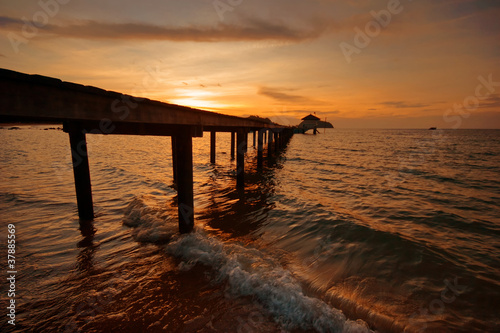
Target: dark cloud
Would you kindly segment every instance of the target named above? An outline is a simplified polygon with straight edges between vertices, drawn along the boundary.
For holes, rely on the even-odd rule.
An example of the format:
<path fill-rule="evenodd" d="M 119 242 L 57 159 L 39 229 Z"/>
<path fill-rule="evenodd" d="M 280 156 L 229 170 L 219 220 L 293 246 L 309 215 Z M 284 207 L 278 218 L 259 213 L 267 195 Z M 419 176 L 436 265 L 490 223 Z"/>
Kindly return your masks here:
<path fill-rule="evenodd" d="M 402 101 L 386 101 L 379 104 L 389 107 L 402 108 L 419 108 L 431 106 L 429 104 L 417 103 L 409 103 Z"/>
<path fill-rule="evenodd" d="M 496 0 L 464 0 L 460 1 L 452 0 L 447 1 L 436 2 L 436 7 L 441 7 L 445 9 L 441 11 L 444 16 L 448 16 L 449 19 L 456 19 L 460 18 L 469 17 L 473 14 L 478 13 L 494 10 L 500 8 L 500 3 Z"/>
<path fill-rule="evenodd" d="M 284 102 L 307 103 L 318 103 L 308 98 L 303 96 L 290 94 L 283 91 L 288 91 L 283 89 L 278 89 L 266 87 L 260 87 L 258 93 L 260 95 L 266 96 L 276 100 Z"/>
<path fill-rule="evenodd" d="M 3 16 L 0 16 L 0 27 L 4 27 L 23 24 L 23 22 L 21 20 Z"/>
<path fill-rule="evenodd" d="M 144 23 L 108 23 L 90 20 L 81 21 L 64 25 L 53 25 L 49 24 L 39 29 L 43 32 L 63 37 L 90 39 L 94 40 L 101 39 L 126 40 L 156 40 L 209 42 L 230 41 L 273 40 L 302 41 L 317 38 L 326 30 L 320 25 L 307 29 L 297 29 L 282 23 L 267 22 L 262 20 L 253 19 L 244 21 L 241 25 L 220 23 L 213 26 L 191 26 L 174 27 L 155 25 Z M 18 30 L 26 23 L 20 20 L 0 15 L 0 28 L 8 28 Z"/>
<path fill-rule="evenodd" d="M 500 95 L 498 94 L 493 94 L 483 101 L 479 102 L 481 103 L 480 106 L 482 108 L 490 108 L 495 107 L 500 108 Z"/>
<path fill-rule="evenodd" d="M 340 110 L 330 111 L 310 110 L 289 110 L 284 112 L 288 113 L 292 113 L 295 114 L 299 116 L 303 114 L 307 115 L 307 114 L 326 115 L 335 114 L 339 114 L 340 112 Z"/>

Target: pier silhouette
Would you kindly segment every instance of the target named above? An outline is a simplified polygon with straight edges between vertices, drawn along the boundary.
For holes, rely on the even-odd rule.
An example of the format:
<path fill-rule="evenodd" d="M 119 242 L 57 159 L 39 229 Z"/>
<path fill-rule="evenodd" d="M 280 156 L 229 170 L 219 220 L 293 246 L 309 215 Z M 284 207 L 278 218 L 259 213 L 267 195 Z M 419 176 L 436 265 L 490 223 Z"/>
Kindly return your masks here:
<path fill-rule="evenodd" d="M 192 141 L 193 137 L 202 137 L 204 132 L 210 132 L 210 163 L 216 163 L 216 132 L 231 132 L 231 159 L 236 158 L 236 183 L 238 188 L 244 188 L 245 178 L 245 154 L 247 150 L 249 133 L 253 133 L 253 146 L 257 145 L 257 167 L 262 168 L 264 150 L 269 157 L 279 152 L 293 135 L 293 128 L 283 126 L 253 117 L 247 118 L 233 116 L 142 98 L 59 80 L 55 78 L 26 74 L 0 68 L 0 122 L 42 122 L 62 123 L 64 132 L 68 133 L 73 163 L 73 169 L 78 211 L 81 221 L 93 220 L 94 213 L 90 172 L 86 138 L 86 134 L 171 136 L 172 141 L 173 177 L 177 187 L 179 230 L 182 233 L 190 232 L 194 226 L 193 183 L 193 158 Z"/>

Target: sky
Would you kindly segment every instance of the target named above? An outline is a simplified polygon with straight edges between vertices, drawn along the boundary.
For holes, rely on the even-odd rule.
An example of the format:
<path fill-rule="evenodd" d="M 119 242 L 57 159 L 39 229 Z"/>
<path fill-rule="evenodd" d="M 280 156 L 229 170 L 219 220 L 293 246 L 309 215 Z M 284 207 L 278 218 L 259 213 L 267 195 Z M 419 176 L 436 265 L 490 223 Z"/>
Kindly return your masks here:
<path fill-rule="evenodd" d="M 284 124 L 296 124 L 310 112 L 330 122 L 337 128 L 425 128 L 432 127 L 461 129 L 472 128 L 500 128 L 500 0 L 345 0 L 145 0 L 62 0 L 16 1 L 0 0 L 0 67 L 26 73 L 44 75 L 142 97 L 239 116 L 259 115 Z"/>

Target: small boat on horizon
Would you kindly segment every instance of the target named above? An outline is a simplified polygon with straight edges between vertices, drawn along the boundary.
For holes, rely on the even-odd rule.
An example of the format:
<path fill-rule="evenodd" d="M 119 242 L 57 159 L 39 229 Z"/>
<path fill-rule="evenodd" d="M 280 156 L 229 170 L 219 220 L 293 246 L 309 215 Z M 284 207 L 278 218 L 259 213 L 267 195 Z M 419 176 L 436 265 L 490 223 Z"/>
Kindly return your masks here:
<path fill-rule="evenodd" d="M 429 130 L 435 130 L 438 128 L 436 127 L 430 127 Z"/>

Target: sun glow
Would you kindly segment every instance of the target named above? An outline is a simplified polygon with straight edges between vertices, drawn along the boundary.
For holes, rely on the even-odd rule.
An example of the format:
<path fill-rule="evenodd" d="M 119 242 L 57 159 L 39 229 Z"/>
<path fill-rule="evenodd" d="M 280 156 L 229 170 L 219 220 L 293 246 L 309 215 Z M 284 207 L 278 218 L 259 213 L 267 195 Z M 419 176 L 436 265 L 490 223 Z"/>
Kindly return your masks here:
<path fill-rule="evenodd" d="M 180 98 L 169 99 L 169 102 L 175 104 L 192 107 L 204 109 L 220 109 L 227 108 L 228 105 L 218 101 L 222 101 L 223 97 L 216 93 L 210 91 L 197 89 L 175 89 L 175 96 Z"/>
<path fill-rule="evenodd" d="M 170 103 L 185 106 L 202 109 L 221 108 L 222 106 L 218 104 L 214 103 L 210 101 L 193 99 L 191 98 L 184 98 L 182 99 L 174 99 L 169 101 Z"/>

